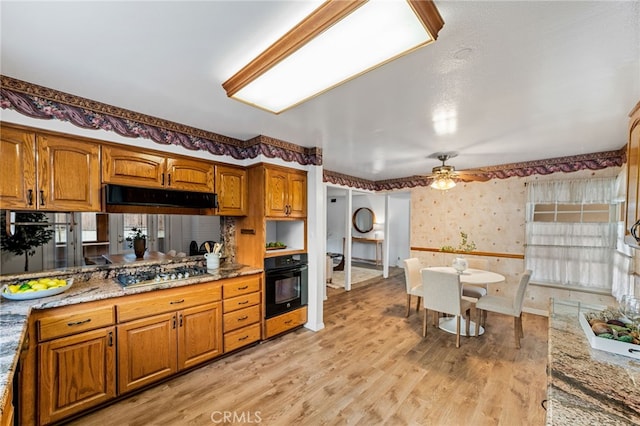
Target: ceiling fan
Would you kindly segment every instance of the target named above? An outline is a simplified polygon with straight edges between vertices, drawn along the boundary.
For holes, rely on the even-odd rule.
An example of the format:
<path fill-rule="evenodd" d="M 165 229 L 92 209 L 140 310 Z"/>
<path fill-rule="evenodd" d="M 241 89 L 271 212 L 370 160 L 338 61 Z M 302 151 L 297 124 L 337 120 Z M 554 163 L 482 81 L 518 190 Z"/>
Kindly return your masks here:
<path fill-rule="evenodd" d="M 429 156 L 428 158 L 436 158 L 443 163 L 439 166 L 433 167 L 431 175 L 426 175 L 427 178 L 433 179 L 431 187 L 436 189 L 445 190 L 453 188 L 456 184 L 457 181 L 464 182 L 468 182 L 477 181 L 482 182 L 490 180 L 481 170 L 474 170 L 456 171 L 454 166 L 445 164 L 447 160 L 458 155 L 455 153 L 436 153 Z"/>

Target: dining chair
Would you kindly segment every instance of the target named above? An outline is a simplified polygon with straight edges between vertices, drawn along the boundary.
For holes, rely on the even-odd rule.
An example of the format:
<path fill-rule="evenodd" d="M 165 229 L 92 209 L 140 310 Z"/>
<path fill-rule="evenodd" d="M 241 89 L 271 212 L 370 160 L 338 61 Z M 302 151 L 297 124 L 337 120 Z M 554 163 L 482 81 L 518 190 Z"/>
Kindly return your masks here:
<path fill-rule="evenodd" d="M 407 308 L 406 317 L 410 316 L 411 295 L 417 296 L 416 312 L 418 312 L 420 308 L 420 303 L 422 296 L 422 281 L 420 273 L 420 261 L 416 258 L 410 258 L 403 261 L 404 265 L 407 299 Z"/>
<path fill-rule="evenodd" d="M 489 295 L 481 297 L 476 303 L 476 308 L 485 312 L 494 312 L 514 317 L 514 329 L 515 343 L 518 350 L 521 346 L 520 339 L 524 337 L 522 325 L 522 307 L 526 288 L 530 280 L 532 272 L 531 270 L 526 270 L 521 274 L 519 283 L 515 293 L 512 297 L 497 296 Z M 476 335 L 477 337 L 479 327 L 476 327 Z"/>
<path fill-rule="evenodd" d="M 423 298 L 424 315 L 423 322 L 423 337 L 427 336 L 427 311 L 431 310 L 456 316 L 456 347 L 460 348 L 460 317 L 466 312 L 466 322 L 465 326 L 466 336 L 470 336 L 470 313 L 472 305 L 469 301 L 462 298 L 462 286 L 458 274 L 424 269 L 421 272 L 422 276 Z"/>
<path fill-rule="evenodd" d="M 475 304 L 479 298 L 488 294 L 488 283 L 484 283 L 480 284 L 463 284 L 463 296 Z M 474 257 L 467 259 L 468 268 L 488 271 L 490 267 L 488 259 L 483 259 Z M 484 322 L 486 313 L 482 311 L 477 312 L 482 317 L 481 322 Z"/>

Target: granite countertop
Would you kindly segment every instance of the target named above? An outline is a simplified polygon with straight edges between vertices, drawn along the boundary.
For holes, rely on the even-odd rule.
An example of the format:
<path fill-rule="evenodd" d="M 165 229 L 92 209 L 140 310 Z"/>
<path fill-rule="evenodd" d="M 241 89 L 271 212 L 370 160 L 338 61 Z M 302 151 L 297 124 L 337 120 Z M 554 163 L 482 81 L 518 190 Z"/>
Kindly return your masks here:
<path fill-rule="evenodd" d="M 224 266 L 209 274 L 194 276 L 184 280 L 163 282 L 125 289 L 116 282 L 113 277 L 115 269 L 97 270 L 93 273 L 75 274 L 65 274 L 74 276 L 74 282 L 71 288 L 62 294 L 45 298 L 21 301 L 9 300 L 0 297 L 0 358 L 0 415 L 8 394 L 8 388 L 11 384 L 19 356 L 19 352 L 26 333 L 29 314 L 34 309 L 46 309 L 143 293 L 162 289 L 173 288 L 230 278 L 261 273 L 263 269 L 241 265 Z M 10 281 L 16 277 L 1 277 L 0 286 L 5 282 Z"/>
<path fill-rule="evenodd" d="M 574 302 L 553 302 L 550 309 L 549 328 L 547 425 L 640 424 L 640 361 L 631 358 L 600 350 L 591 347 L 578 321 L 579 312 L 600 311 L 606 307 L 584 306 Z"/>

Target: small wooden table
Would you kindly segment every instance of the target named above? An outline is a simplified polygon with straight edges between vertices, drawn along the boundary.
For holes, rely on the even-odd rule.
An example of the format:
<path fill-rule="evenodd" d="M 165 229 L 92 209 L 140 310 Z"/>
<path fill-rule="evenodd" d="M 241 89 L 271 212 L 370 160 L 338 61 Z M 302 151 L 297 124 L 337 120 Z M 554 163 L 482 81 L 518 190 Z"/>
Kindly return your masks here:
<path fill-rule="evenodd" d="M 131 263 L 139 261 L 159 261 L 164 260 L 170 258 L 170 257 L 161 252 L 153 252 L 145 251 L 144 258 L 136 258 L 135 253 L 121 254 L 103 254 L 102 257 L 110 264 L 116 264 Z"/>
<path fill-rule="evenodd" d="M 376 267 L 382 263 L 382 247 L 383 239 L 368 238 L 358 237 L 352 237 L 352 243 L 375 244 L 375 261 Z M 344 244 L 344 238 L 343 241 Z"/>

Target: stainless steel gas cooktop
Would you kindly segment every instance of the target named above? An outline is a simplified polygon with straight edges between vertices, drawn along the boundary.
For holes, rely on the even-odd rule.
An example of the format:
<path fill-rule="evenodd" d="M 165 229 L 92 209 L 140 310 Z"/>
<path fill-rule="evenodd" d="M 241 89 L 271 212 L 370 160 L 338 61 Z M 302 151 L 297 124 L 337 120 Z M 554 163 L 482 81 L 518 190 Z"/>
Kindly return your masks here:
<path fill-rule="evenodd" d="M 171 269 L 163 269 L 159 267 L 147 270 L 137 270 L 130 273 L 122 273 L 117 275 L 115 279 L 122 287 L 127 288 L 156 284 L 164 282 L 183 280 L 195 276 L 208 274 L 206 267 L 196 266 L 191 266 L 187 267 L 179 267 Z"/>

